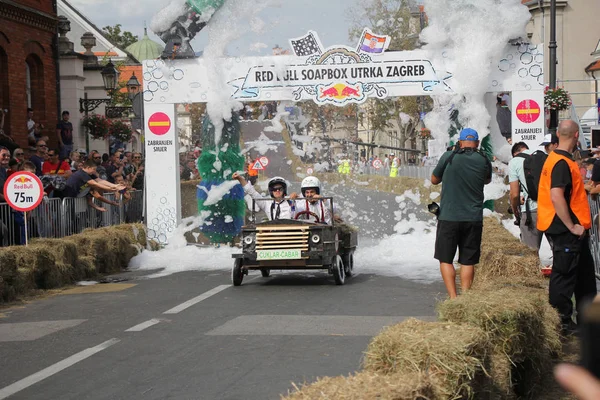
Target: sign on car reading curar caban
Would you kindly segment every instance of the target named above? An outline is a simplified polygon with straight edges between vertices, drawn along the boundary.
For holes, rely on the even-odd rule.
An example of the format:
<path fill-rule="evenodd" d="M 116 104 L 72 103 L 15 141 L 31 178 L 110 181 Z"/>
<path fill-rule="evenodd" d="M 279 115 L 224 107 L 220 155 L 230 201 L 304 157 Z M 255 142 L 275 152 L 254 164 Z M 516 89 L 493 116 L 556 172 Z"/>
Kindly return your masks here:
<path fill-rule="evenodd" d="M 297 259 L 301 259 L 301 251 L 298 249 L 288 249 L 290 250 L 283 249 L 278 250 L 257 250 L 257 260 L 274 260 Z"/>

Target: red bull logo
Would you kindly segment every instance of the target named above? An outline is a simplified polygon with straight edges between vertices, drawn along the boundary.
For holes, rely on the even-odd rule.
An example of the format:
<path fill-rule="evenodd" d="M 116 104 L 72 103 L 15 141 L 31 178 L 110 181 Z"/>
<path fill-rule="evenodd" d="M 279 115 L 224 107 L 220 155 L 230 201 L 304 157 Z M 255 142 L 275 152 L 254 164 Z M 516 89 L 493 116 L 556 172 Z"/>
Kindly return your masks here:
<path fill-rule="evenodd" d="M 355 86 L 349 85 L 342 83 L 337 83 L 330 87 L 326 88 L 320 88 L 320 92 L 319 99 L 325 99 L 326 102 L 329 99 L 333 100 L 337 103 L 343 103 L 347 100 L 352 99 L 361 99 L 363 96 L 360 85 Z"/>
<path fill-rule="evenodd" d="M 351 86 L 346 86 L 342 91 L 341 95 L 345 97 L 360 97 L 359 90 Z"/>
<path fill-rule="evenodd" d="M 321 89 L 321 98 L 330 97 L 337 97 L 339 94 L 337 89 L 335 88 L 337 87 L 332 87 L 325 90 Z"/>
<path fill-rule="evenodd" d="M 16 179 L 15 180 L 16 183 L 32 183 L 32 179 L 28 177 L 24 176 L 21 176 Z"/>

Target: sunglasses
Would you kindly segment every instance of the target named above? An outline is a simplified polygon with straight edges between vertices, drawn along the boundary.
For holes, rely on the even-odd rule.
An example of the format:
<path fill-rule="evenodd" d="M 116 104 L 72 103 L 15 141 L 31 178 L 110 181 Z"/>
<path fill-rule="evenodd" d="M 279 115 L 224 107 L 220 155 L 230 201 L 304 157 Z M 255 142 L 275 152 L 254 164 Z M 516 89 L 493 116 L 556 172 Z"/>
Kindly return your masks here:
<path fill-rule="evenodd" d="M 37 147 L 43 148 L 47 148 L 49 146 L 45 145 L 38 145 Z"/>
<path fill-rule="evenodd" d="M 272 191 L 282 191 L 284 190 L 282 186 L 281 188 L 280 186 L 278 187 L 274 187 L 273 186 Z"/>
<path fill-rule="evenodd" d="M 101 159 L 101 155 L 100 157 L 93 157 L 93 159 Z"/>
<path fill-rule="evenodd" d="M 21 156 L 25 153 L 21 152 L 18 152 L 13 154 L 16 156 Z"/>
<path fill-rule="evenodd" d="M 57 156 L 57 154 L 51 153 L 49 153 L 48 156 L 51 157 Z"/>
<path fill-rule="evenodd" d="M 133 157 L 133 159 L 141 159 L 141 157 Z"/>

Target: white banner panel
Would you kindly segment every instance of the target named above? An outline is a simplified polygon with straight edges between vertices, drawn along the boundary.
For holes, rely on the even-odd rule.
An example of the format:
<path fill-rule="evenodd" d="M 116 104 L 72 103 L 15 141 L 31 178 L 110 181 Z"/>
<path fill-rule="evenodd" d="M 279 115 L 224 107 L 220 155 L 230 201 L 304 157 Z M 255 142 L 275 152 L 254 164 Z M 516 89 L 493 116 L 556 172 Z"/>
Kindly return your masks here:
<path fill-rule="evenodd" d="M 512 91 L 511 96 L 512 128 L 512 136 L 513 144 L 522 141 L 526 143 L 531 150 L 537 150 L 544 139 L 545 126 L 544 107 L 544 95 L 543 90 L 537 90 L 535 91 Z"/>
<path fill-rule="evenodd" d="M 404 96 L 434 95 L 453 92 L 452 71 L 448 71 L 445 56 L 439 57 L 441 64 L 437 65 L 429 58 L 429 54 L 423 51 L 387 52 L 376 54 L 365 53 L 346 46 L 334 46 L 320 53 L 309 56 L 285 56 L 230 58 L 214 61 L 218 71 L 209 70 L 204 59 L 172 60 L 148 60 L 144 62 L 144 99 L 146 103 L 190 103 L 211 101 L 211 88 L 218 91 L 229 90 L 231 98 L 246 102 L 259 101 L 294 101 L 311 100 L 320 105 L 329 104 L 341 106 L 351 103 L 362 103 L 368 98 L 382 98 Z M 488 87 L 490 92 L 543 89 L 542 46 L 525 45 L 517 46 L 507 45 L 504 55 L 499 58 L 492 70 Z"/>
<path fill-rule="evenodd" d="M 148 238 L 156 240 L 164 244 L 170 235 L 174 231 L 181 219 L 181 211 L 179 191 L 180 187 L 180 179 L 175 105 L 171 104 L 145 104 L 145 168 L 146 212 L 146 222 L 148 229 Z"/>

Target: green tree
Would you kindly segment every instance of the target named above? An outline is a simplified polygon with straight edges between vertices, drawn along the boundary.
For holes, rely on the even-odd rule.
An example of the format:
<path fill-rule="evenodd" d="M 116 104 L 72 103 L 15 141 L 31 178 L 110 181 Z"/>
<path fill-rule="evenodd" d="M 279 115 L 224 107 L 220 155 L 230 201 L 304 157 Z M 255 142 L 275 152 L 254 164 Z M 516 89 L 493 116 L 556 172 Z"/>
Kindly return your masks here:
<path fill-rule="evenodd" d="M 373 0 L 350 11 L 351 26 L 349 30 L 349 36 L 351 40 L 359 40 L 365 27 L 369 28 L 376 33 L 390 36 L 391 40 L 387 51 L 414 50 L 418 45 L 418 37 L 420 30 L 420 24 L 419 15 L 411 14 L 411 1 L 405 0 Z M 397 137 L 400 147 L 405 147 L 405 142 L 418 136 L 419 111 L 430 109 L 431 99 L 427 97 L 402 97 L 390 99 L 372 101 L 366 108 L 370 129 L 375 131 L 369 141 L 374 144 L 382 133 L 389 135 L 389 128 L 395 127 L 394 121 L 400 129 L 397 133 Z M 400 118 L 401 113 L 409 116 L 411 118 Z"/>
<path fill-rule="evenodd" d="M 117 24 L 113 26 L 106 26 L 102 28 L 104 34 L 110 42 L 120 49 L 125 49 L 130 45 L 138 41 L 138 35 L 133 35 L 130 31 L 121 31 L 121 24 Z"/>

